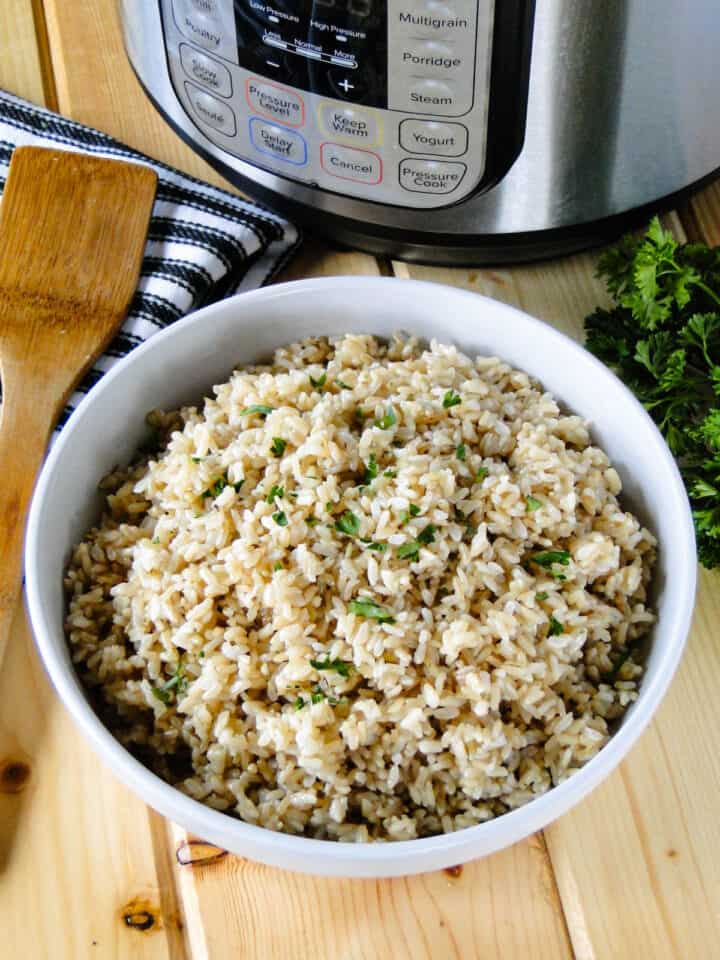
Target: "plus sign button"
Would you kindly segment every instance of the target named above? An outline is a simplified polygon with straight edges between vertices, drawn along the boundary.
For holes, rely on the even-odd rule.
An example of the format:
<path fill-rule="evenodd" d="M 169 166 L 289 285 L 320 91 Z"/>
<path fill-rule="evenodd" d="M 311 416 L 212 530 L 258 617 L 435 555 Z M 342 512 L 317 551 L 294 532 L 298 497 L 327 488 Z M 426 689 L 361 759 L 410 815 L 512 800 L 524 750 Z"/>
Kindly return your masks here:
<path fill-rule="evenodd" d="M 358 71 L 340 68 L 328 70 L 328 78 L 329 84 L 334 95 L 341 99 L 357 102 L 362 101 L 367 94 L 367 86 L 362 77 L 358 75 Z"/>

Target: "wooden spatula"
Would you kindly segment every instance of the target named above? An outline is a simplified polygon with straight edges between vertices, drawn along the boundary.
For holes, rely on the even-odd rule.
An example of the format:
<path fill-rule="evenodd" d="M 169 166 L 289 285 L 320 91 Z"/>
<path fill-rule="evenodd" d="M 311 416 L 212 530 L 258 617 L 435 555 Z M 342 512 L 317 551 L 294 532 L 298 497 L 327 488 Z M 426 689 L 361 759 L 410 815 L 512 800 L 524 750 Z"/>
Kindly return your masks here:
<path fill-rule="evenodd" d="M 24 147 L 15 149 L 0 207 L 0 373 L 2 380 L 2 410 L 0 416 L 0 659 L 1 663 L 20 589 L 22 544 L 25 518 L 36 475 L 42 462 L 51 431 L 73 387 L 110 340 L 124 318 L 136 288 L 157 179 L 152 170 L 137 165 L 44 148 Z"/>

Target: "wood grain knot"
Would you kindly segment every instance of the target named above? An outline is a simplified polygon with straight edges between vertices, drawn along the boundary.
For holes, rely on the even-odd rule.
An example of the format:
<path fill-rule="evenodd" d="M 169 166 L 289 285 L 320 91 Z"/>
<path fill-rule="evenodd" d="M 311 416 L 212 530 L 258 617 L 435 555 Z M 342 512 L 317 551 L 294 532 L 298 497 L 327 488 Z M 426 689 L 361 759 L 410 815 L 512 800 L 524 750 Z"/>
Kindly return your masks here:
<path fill-rule="evenodd" d="M 15 760 L 9 760 L 2 763 L 0 767 L 0 792 L 4 793 L 13 794 L 19 793 L 26 787 L 30 777 L 30 769 L 29 765 L 21 761 Z"/>
<path fill-rule="evenodd" d="M 671 848 L 666 851 L 667 858 L 671 859 L 675 859 L 679 856 L 678 851 L 672 848 Z"/>
<path fill-rule="evenodd" d="M 457 879 L 461 877 L 463 870 L 463 865 L 455 865 L 445 868 L 443 872 L 452 878 Z"/>
<path fill-rule="evenodd" d="M 121 912 L 122 920 L 127 927 L 140 932 L 146 932 L 150 930 L 154 927 L 160 927 L 160 912 L 158 906 L 145 899 L 135 898 L 127 903 Z"/>
<path fill-rule="evenodd" d="M 227 856 L 228 851 L 203 841 L 196 841 L 192 840 L 181 843 L 176 850 L 176 860 L 182 866 L 204 866 L 213 864 L 218 862 Z"/>

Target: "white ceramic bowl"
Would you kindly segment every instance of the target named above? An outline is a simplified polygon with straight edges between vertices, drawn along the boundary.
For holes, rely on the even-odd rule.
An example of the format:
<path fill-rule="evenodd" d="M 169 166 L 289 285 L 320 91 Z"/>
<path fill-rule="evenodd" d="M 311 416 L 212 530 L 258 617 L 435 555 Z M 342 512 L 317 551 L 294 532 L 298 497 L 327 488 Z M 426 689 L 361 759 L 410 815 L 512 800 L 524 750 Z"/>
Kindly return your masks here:
<path fill-rule="evenodd" d="M 522 839 L 565 812 L 609 774 L 634 743 L 654 713 L 677 667 L 690 625 L 696 581 L 694 532 L 686 496 L 674 461 L 653 422 L 625 387 L 596 359 L 570 339 L 518 310 L 473 294 L 434 284 L 389 279 L 347 277 L 283 284 L 229 299 L 201 310 L 160 333 L 115 367 L 80 405 L 54 445 L 39 479 L 29 518 L 25 563 L 30 615 L 40 652 L 58 693 L 89 741 L 115 773 L 155 809 L 202 837 L 237 854 L 280 867 L 318 874 L 369 877 L 400 875 L 437 869 L 486 855 Z M 606 450 L 624 481 L 624 499 L 660 539 L 655 598 L 659 616 L 639 697 L 606 747 L 577 774 L 529 804 L 489 822 L 448 835 L 400 842 L 357 845 L 295 837 L 252 826 L 191 800 L 147 770 L 118 743 L 93 712 L 71 664 L 63 633 L 63 570 L 72 548 L 99 515 L 98 479 L 115 464 L 129 461 L 145 435 L 144 414 L 153 408 L 171 409 L 207 394 L 213 384 L 226 380 L 233 366 L 266 357 L 275 347 L 312 335 L 364 332 L 385 336 L 400 330 L 456 344 L 469 354 L 494 354 L 537 377 L 567 408 L 592 420 L 594 440 Z"/>

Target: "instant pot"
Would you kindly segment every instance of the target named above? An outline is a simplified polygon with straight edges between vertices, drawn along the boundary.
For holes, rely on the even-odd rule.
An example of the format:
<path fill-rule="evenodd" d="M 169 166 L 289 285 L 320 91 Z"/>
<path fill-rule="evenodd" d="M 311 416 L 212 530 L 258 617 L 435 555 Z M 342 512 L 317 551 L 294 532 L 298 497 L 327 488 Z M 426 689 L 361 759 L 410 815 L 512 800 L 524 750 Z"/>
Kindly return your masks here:
<path fill-rule="evenodd" d="M 175 130 L 240 189 L 336 240 L 380 254 L 438 263 L 507 262 L 560 253 L 606 239 L 683 190 L 704 180 L 720 166 L 720 84 L 717 73 L 720 20 L 719 0 L 353 0 L 120 0 L 127 51 L 145 91 Z"/>

